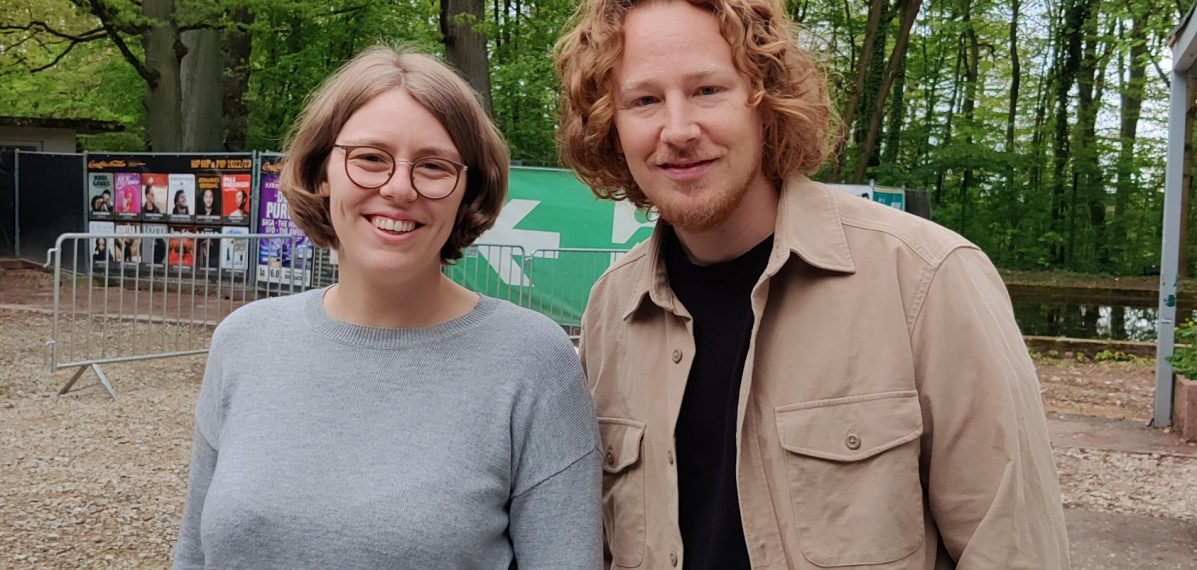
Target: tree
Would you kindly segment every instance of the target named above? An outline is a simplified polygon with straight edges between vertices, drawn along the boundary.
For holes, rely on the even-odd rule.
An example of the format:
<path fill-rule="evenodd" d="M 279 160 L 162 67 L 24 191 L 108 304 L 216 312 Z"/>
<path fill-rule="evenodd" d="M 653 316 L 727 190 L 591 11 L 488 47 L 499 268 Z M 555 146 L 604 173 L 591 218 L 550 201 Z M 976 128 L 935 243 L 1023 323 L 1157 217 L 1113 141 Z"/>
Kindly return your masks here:
<path fill-rule="evenodd" d="M 485 108 L 493 115 L 492 107 L 487 39 L 481 28 L 484 21 L 485 13 L 483 0 L 441 0 L 440 25 L 448 61 L 458 69 L 470 84 L 478 93 Z"/>

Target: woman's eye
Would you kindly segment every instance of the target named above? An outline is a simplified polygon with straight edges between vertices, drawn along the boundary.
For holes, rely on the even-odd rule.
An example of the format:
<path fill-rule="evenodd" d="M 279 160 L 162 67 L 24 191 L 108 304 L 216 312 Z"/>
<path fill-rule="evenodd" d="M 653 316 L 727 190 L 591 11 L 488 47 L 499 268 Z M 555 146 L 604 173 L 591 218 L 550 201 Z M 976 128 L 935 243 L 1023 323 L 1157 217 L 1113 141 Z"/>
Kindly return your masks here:
<path fill-rule="evenodd" d="M 366 162 L 370 162 L 374 163 L 381 162 L 386 162 L 382 155 L 376 154 L 363 154 L 363 155 L 354 156 L 355 160 L 360 160 Z"/>
<path fill-rule="evenodd" d="M 698 94 L 704 96 L 717 94 L 723 90 L 719 87 L 713 86 L 703 86 L 698 89 Z"/>
<path fill-rule="evenodd" d="M 434 172 L 446 172 L 451 170 L 451 167 L 446 163 L 435 160 L 427 160 L 423 161 L 417 162 L 417 168 L 427 171 Z"/>
<path fill-rule="evenodd" d="M 632 100 L 631 105 L 635 107 L 644 106 L 650 105 L 656 102 L 656 98 L 652 96 L 642 96 Z"/>

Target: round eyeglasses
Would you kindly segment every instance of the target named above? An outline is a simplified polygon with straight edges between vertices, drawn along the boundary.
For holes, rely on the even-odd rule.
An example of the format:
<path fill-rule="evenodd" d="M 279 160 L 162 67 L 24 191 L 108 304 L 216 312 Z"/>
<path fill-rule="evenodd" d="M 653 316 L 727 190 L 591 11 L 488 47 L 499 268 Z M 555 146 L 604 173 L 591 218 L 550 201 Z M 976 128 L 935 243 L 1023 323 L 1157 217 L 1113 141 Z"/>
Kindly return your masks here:
<path fill-rule="evenodd" d="M 333 144 L 334 147 L 342 149 L 345 154 L 344 166 L 346 175 L 355 184 L 365 189 L 377 189 L 388 183 L 397 169 L 397 164 L 406 164 L 410 167 L 409 174 L 413 189 L 423 197 L 434 200 L 445 198 L 453 193 L 463 172 L 467 172 L 468 166 L 447 159 L 436 157 L 426 157 L 411 161 L 395 159 L 388 151 L 370 146 Z"/>

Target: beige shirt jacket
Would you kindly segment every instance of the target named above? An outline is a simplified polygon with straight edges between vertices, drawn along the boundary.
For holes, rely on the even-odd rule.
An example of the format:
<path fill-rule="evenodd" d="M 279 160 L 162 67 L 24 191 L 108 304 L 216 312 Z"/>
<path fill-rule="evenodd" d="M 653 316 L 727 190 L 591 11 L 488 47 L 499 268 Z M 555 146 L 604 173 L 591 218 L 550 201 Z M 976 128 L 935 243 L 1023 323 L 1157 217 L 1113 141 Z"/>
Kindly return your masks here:
<path fill-rule="evenodd" d="M 1014 319 L 1006 288 L 988 258 L 967 240 L 935 224 L 795 175 L 782 189 L 771 256 L 751 295 L 754 324 L 739 394 L 737 479 L 742 523 L 752 568 L 1067 569 L 1069 556 L 1062 505 L 1036 373 Z M 674 430 L 695 350 L 691 318 L 670 289 L 657 234 L 621 258 L 595 284 L 583 321 L 581 355 L 596 402 L 604 462 L 604 539 L 610 568 L 671 569 L 685 565 L 679 526 Z"/>

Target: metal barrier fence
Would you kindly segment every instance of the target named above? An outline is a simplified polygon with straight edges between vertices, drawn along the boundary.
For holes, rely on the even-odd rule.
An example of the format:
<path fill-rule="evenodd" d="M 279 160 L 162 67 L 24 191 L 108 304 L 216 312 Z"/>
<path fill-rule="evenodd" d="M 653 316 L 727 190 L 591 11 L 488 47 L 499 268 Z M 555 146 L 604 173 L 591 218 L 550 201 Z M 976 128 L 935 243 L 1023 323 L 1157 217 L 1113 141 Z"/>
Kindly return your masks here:
<path fill-rule="evenodd" d="M 537 249 L 525 262 L 525 271 L 530 277 L 533 286 L 525 306 L 548 316 L 564 328 L 573 339 L 581 335 L 581 318 L 587 304 L 592 286 L 603 273 L 624 254 L 627 250 L 575 248 Z"/>
<path fill-rule="evenodd" d="M 206 353 L 212 328 L 235 309 L 256 299 L 291 294 L 335 283 L 339 277 L 334 251 L 313 248 L 303 236 L 281 236 L 276 234 L 152 233 L 73 233 L 61 235 L 47 254 L 47 265 L 54 268 L 54 302 L 52 339 L 45 345 L 51 370 L 77 369 L 58 393 L 67 393 L 87 370 L 92 370 L 109 396 L 115 400 L 116 392 L 101 365 Z M 462 259 L 444 268 L 446 275 L 474 291 L 536 310 L 552 318 L 574 338 L 580 334 L 581 317 L 594 281 L 626 251 L 595 249 L 540 249 L 527 256 L 521 246 L 480 244 L 467 248 Z"/>
<path fill-rule="evenodd" d="M 210 330 L 236 308 L 259 298 L 290 294 L 313 287 L 313 278 L 336 280 L 336 267 L 327 265 L 327 256 L 315 255 L 305 237 L 264 234 L 166 233 L 62 234 L 47 255 L 47 266 L 54 265 L 54 293 L 53 336 L 46 346 L 51 371 L 78 368 L 58 393 L 67 393 L 87 369 L 93 370 L 108 395 L 115 399 L 115 391 L 100 366 L 106 364 L 206 353 Z"/>
<path fill-rule="evenodd" d="M 462 258 L 449 265 L 445 265 L 443 272 L 454 281 L 476 292 L 492 297 L 507 300 L 520 306 L 526 306 L 528 299 L 528 280 L 524 270 L 525 251 L 520 245 L 474 244 L 464 249 Z"/>

